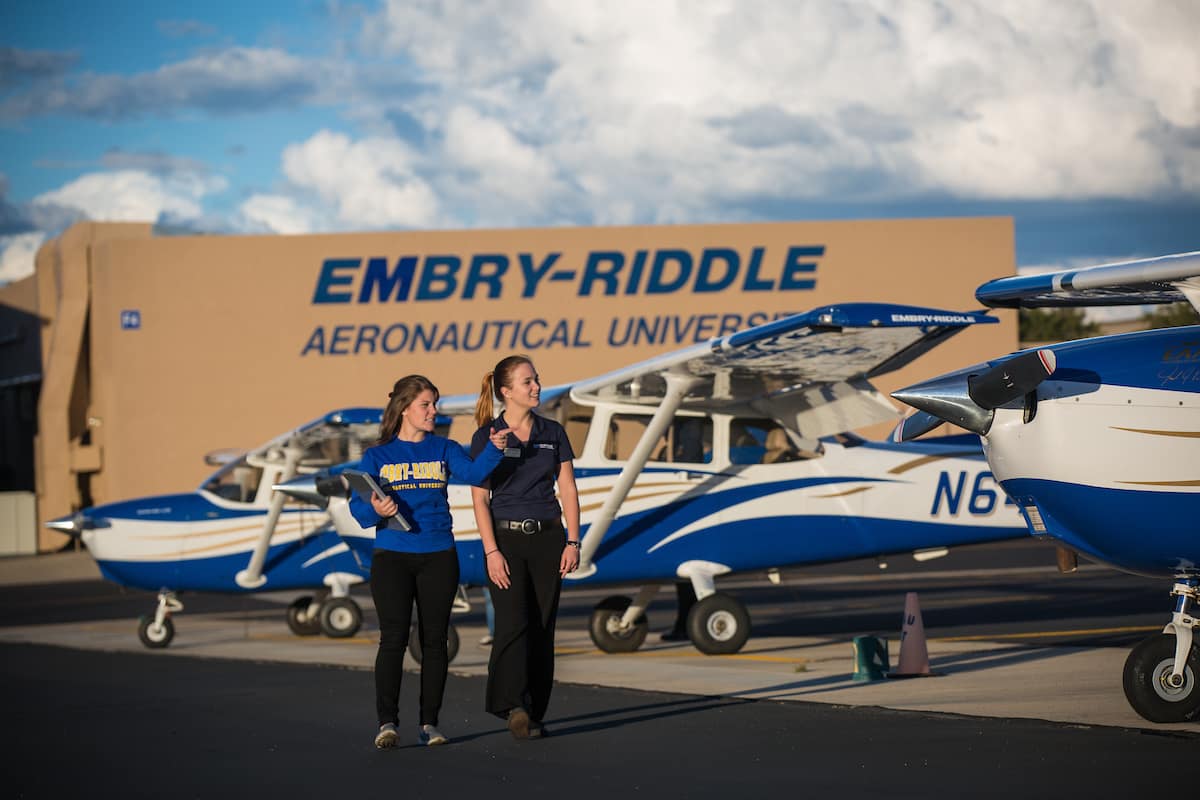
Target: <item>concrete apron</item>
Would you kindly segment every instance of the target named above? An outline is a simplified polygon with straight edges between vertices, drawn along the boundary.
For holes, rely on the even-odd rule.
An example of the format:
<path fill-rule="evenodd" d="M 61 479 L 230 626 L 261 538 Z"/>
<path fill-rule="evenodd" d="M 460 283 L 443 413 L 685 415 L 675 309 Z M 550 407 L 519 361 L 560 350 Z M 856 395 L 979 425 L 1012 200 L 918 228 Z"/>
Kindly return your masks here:
<path fill-rule="evenodd" d="M 1200 723 L 1159 725 L 1142 720 L 1126 703 L 1120 682 L 1126 651 L 1120 648 L 1035 647 L 1002 643 L 927 640 L 932 676 L 900 680 L 854 681 L 855 657 L 851 640 L 802 637 L 752 638 L 739 655 L 704 656 L 688 643 L 660 643 L 653 632 L 637 653 L 616 655 L 596 651 L 585 630 L 559 628 L 556 679 L 560 682 L 653 691 L 788 702 L 799 701 L 1000 718 L 1030 718 L 1057 722 L 1200 733 Z M 282 606 L 278 612 L 254 611 L 179 615 L 174 643 L 164 650 L 146 650 L 136 636 L 136 620 L 126 619 L 0 629 L 0 641 L 45 644 L 79 649 L 146 653 L 158 657 L 184 656 L 335 665 L 366 670 L 373 668 L 378 631 L 369 630 L 349 639 L 292 636 L 286 629 Z M 450 670 L 461 675 L 485 676 L 489 650 L 476 644 L 484 633 L 483 626 L 458 625 L 461 648 Z M 888 644 L 894 668 L 899 654 L 899 632 Z"/>

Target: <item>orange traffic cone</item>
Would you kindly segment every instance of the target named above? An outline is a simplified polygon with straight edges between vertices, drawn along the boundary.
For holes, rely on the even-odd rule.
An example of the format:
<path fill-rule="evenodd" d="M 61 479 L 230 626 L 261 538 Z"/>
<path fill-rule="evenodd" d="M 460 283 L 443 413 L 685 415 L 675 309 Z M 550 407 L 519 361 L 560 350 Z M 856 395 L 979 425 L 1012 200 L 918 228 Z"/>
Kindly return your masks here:
<path fill-rule="evenodd" d="M 916 592 L 908 592 L 906 596 L 900 643 L 900 650 L 897 669 L 888 673 L 888 678 L 900 678 L 929 676 L 933 674 L 930 670 L 926 640 L 918 599 Z"/>

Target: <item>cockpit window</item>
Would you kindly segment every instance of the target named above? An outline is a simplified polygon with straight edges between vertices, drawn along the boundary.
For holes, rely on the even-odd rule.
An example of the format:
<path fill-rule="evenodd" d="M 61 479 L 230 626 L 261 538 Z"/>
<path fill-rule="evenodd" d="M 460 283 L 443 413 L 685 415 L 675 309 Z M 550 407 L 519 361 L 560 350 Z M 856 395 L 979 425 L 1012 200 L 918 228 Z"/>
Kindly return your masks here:
<path fill-rule="evenodd" d="M 651 452 L 649 461 L 661 463 L 712 463 L 712 421 L 709 417 L 677 415 Z M 614 414 L 610 419 L 609 431 L 605 445 L 605 457 L 612 460 L 628 460 L 649 424 L 651 416 L 628 414 Z"/>

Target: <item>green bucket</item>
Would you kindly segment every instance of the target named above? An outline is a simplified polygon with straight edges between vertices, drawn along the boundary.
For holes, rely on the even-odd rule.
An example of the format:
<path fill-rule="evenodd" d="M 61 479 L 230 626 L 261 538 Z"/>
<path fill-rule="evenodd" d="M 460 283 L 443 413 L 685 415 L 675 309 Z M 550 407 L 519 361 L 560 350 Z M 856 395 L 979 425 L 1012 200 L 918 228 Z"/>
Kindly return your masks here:
<path fill-rule="evenodd" d="M 890 667 L 886 640 L 882 640 L 875 636 L 866 635 L 855 637 L 853 643 L 855 661 L 853 680 L 862 682 L 886 679 Z"/>

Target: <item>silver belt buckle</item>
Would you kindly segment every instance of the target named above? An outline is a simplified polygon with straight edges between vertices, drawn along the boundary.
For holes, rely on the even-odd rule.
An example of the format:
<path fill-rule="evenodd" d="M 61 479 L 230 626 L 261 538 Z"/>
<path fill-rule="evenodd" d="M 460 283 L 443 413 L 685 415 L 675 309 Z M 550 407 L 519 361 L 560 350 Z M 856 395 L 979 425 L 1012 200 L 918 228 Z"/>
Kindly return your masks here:
<path fill-rule="evenodd" d="M 540 524 L 538 520 L 532 519 L 526 519 L 521 521 L 521 531 L 526 534 L 531 534 L 539 532 Z"/>

